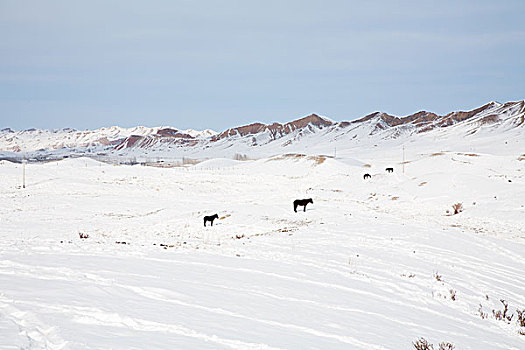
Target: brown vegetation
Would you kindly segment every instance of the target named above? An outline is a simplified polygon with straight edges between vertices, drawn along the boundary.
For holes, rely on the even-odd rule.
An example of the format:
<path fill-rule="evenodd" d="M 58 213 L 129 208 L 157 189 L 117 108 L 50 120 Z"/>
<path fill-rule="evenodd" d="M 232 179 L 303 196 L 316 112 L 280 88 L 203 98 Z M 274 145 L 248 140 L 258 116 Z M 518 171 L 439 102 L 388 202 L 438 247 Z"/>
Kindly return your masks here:
<path fill-rule="evenodd" d="M 454 215 L 455 215 L 463 211 L 463 207 L 462 203 L 457 203 L 453 205 L 452 204 L 453 214 Z"/>
<path fill-rule="evenodd" d="M 434 350 L 434 346 L 425 339 L 424 338 L 420 338 L 415 342 L 413 344 L 414 348 L 418 350 Z M 452 350 L 454 349 L 454 345 L 450 343 L 446 342 L 442 342 L 438 344 L 440 345 L 438 350 Z"/>

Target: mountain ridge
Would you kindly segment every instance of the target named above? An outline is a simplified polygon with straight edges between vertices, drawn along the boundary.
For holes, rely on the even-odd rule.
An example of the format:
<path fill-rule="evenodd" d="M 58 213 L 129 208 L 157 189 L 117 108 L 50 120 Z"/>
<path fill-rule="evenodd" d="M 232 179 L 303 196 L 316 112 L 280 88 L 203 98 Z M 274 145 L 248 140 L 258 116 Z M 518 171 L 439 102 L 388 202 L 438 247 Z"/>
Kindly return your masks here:
<path fill-rule="evenodd" d="M 275 123 L 268 124 L 257 122 L 216 132 L 208 129 L 202 131 L 178 129 L 170 126 L 121 128 L 117 126 L 81 131 L 69 128 L 54 130 L 31 129 L 20 131 L 16 131 L 6 128 L 0 130 L 0 151 L 18 154 L 29 152 L 66 154 L 73 152 L 90 154 L 97 153 L 113 154 L 117 156 L 154 152 L 176 156 L 181 154 L 204 155 L 223 152 L 229 154 L 234 150 L 242 154 L 263 148 L 276 154 L 294 144 L 298 148 L 311 148 L 323 143 L 362 144 L 373 142 L 385 142 L 392 139 L 416 137 L 415 135 L 437 132 L 457 133 L 463 135 L 472 135 L 483 129 L 500 130 L 500 134 L 515 128 L 523 129 L 525 114 L 525 100 L 504 103 L 490 102 L 477 108 L 466 111 L 456 111 L 441 115 L 423 110 L 406 116 L 397 117 L 384 112 L 374 112 L 353 121 L 334 121 L 314 113 L 285 123 Z"/>

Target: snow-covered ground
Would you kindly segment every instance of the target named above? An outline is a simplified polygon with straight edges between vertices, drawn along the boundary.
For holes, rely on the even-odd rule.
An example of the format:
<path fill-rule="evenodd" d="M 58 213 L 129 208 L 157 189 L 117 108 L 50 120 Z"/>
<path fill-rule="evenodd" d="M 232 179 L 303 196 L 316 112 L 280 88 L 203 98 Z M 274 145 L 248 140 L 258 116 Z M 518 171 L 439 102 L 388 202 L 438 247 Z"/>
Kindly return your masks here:
<path fill-rule="evenodd" d="M 401 150 L 384 148 L 381 152 L 338 152 L 338 158 L 285 156 L 242 162 L 216 158 L 188 168 L 164 168 L 108 165 L 84 158 L 26 166 L 27 188 L 21 189 L 22 165 L 1 161 L 0 166 L 0 349 L 223 349 L 409 349 L 420 336 L 435 344 L 448 341 L 458 349 L 525 349 L 525 335 L 520 335 L 516 314 L 510 323 L 495 319 L 491 310 L 502 310 L 501 298 L 509 304 L 509 313 L 525 309 L 525 161 L 509 155 L 437 150 L 418 153 L 407 151 L 405 166 L 399 165 Z M 305 211 L 293 212 L 292 201 L 298 198 L 314 198 Z M 203 215 L 219 214 L 213 227 L 203 227 Z M 463 212 L 448 216 L 454 203 L 463 203 Z M 394 173 L 385 173 L 385 167 L 394 167 Z M 362 180 L 365 173 L 372 174 L 371 180 Z M 79 233 L 90 235 L 88 239 L 79 239 Z"/>

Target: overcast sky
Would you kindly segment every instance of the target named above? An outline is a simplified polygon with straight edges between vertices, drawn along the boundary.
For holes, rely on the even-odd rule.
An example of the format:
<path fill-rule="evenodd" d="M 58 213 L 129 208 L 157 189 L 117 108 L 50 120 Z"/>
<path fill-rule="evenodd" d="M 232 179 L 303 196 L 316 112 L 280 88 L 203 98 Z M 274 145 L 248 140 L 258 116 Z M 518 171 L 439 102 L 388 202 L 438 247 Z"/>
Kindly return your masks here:
<path fill-rule="evenodd" d="M 335 120 L 351 120 L 378 110 L 400 116 L 423 110 L 440 113 L 476 107 L 493 100 L 502 102 L 525 99 L 525 1 L 459 1 L 327 1 L 93 1 L 48 1 L 0 0 L 0 126 L 14 129 L 71 127 L 81 129 L 115 125 L 127 127 L 170 125 L 178 128 L 211 129 L 220 130 L 252 122 L 288 121 L 315 112 Z"/>

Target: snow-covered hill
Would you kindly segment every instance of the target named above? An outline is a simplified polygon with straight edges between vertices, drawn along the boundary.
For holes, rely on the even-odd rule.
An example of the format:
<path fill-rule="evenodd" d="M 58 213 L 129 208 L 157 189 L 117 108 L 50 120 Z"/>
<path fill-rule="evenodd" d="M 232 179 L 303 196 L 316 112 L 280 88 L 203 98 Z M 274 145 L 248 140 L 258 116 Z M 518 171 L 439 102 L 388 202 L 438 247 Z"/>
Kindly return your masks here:
<path fill-rule="evenodd" d="M 456 350 L 517 350 L 525 348 L 525 329 L 518 323 L 518 311 L 525 310 L 525 185 L 524 162 L 506 152 L 505 144 L 492 144 L 493 154 L 464 153 L 453 149 L 423 154 L 408 151 L 405 167 L 390 146 L 378 146 L 350 157 L 343 155 L 336 157 L 285 155 L 252 161 L 213 158 L 190 167 L 161 168 L 137 166 L 113 166 L 84 158 L 26 165 L 26 189 L 20 188 L 23 165 L 0 160 L 0 349 L 371 349 L 384 350 L 415 349 L 411 343 L 422 337 L 435 345 L 451 342 Z M 298 198 L 313 198 L 305 211 L 293 212 L 292 201 Z M 213 226 L 203 227 L 203 215 L 219 214 Z M 452 204 L 461 203 L 464 211 L 452 216 Z M 510 321 L 501 317 L 505 302 L 508 306 L 507 317 L 514 315 Z M 394 173 L 385 173 L 385 167 L 394 167 Z M 363 181 L 364 172 L 373 176 Z"/>
<path fill-rule="evenodd" d="M 250 158 L 258 158 L 287 153 L 322 154 L 334 154 L 338 151 L 348 152 L 354 149 L 372 149 L 380 144 L 392 147 L 411 146 L 426 149 L 426 145 L 446 149 L 451 142 L 465 151 L 487 152 L 495 142 L 514 146 L 517 151 L 523 145 L 525 108 L 524 101 L 503 103 L 492 102 L 471 111 L 454 112 L 441 116 L 424 111 L 400 118 L 377 112 L 351 122 L 336 122 L 314 114 L 284 124 L 276 123 L 269 125 L 257 123 L 230 129 L 217 133 L 211 131 L 179 130 L 169 127 L 123 129 L 118 127 L 104 128 L 91 131 L 79 131 L 68 129 L 55 131 L 39 130 L 14 131 L 5 129 L 0 132 L 0 152 L 14 156 L 66 155 L 71 154 L 93 156 L 101 154 L 112 157 L 173 158 L 191 157 L 196 158 L 230 158 L 238 154 L 245 155 Z"/>

